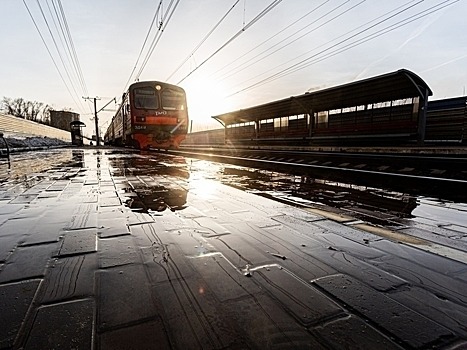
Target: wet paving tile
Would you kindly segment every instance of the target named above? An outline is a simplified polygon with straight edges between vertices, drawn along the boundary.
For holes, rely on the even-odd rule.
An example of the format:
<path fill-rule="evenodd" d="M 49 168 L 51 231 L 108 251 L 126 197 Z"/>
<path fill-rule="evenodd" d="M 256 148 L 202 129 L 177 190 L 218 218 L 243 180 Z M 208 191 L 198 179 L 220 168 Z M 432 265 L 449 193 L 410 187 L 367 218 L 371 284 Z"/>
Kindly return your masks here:
<path fill-rule="evenodd" d="M 210 238 L 218 236 L 227 235 L 231 233 L 229 229 L 217 223 L 211 219 L 207 217 L 202 217 L 193 219 L 199 226 L 200 227 L 196 229 L 205 237 L 210 237 Z"/>
<path fill-rule="evenodd" d="M 63 236 L 63 241 L 57 256 L 61 257 L 89 253 L 96 252 L 97 248 L 97 229 L 83 229 L 85 230 L 64 231 L 62 232 Z"/>
<path fill-rule="evenodd" d="M 31 228 L 27 235 L 22 242 L 21 245 L 24 246 L 41 244 L 57 242 L 60 238 L 64 225 L 63 223 L 53 223 L 45 222 L 43 223 L 39 220 L 33 228 Z"/>
<path fill-rule="evenodd" d="M 3 285 L 0 285 L 0 325 L 0 349 L 13 347 L 16 338 L 24 321 L 40 282 L 40 280 L 32 280 L 25 282 L 21 282 Z"/>
<path fill-rule="evenodd" d="M 294 276 L 288 271 L 277 266 L 271 266 L 271 267 L 259 269 L 252 272 L 252 277 L 261 287 L 261 288 L 269 293 L 285 307 L 292 316 L 305 326 L 318 323 L 324 320 L 339 317 L 344 315 L 344 310 L 338 304 L 318 290 L 304 281 Z"/>
<path fill-rule="evenodd" d="M 99 215 L 98 224 L 98 229 L 97 231 L 100 238 L 106 238 L 120 236 L 125 235 L 129 235 L 130 233 L 127 223 L 127 217 L 120 217 L 105 219 L 101 219 L 101 215 Z"/>
<path fill-rule="evenodd" d="M 94 274 L 98 267 L 98 258 L 97 254 L 87 254 L 53 259 L 48 268 L 41 286 L 39 295 L 39 299 L 42 304 L 49 304 L 55 302 L 88 298 L 94 295 Z"/>
<path fill-rule="evenodd" d="M 111 196 L 107 197 L 102 197 L 99 200 L 99 206 L 101 207 L 105 207 L 120 206 L 121 204 L 121 203 L 120 199 L 116 196 L 109 197 Z"/>
<path fill-rule="evenodd" d="M 191 257 L 189 261 L 195 270 L 199 273 L 200 277 L 205 282 L 206 286 L 220 302 L 224 302 L 235 299 L 247 297 L 252 294 L 261 293 L 262 289 L 254 280 L 244 275 L 244 272 L 233 267 L 233 264 L 229 261 L 220 253 L 212 254 L 207 254 Z"/>
<path fill-rule="evenodd" d="M 149 213 L 134 211 L 126 211 L 126 215 L 128 224 L 129 226 L 133 226 L 142 225 L 155 222 L 154 221 L 154 217 L 148 214 Z"/>
<path fill-rule="evenodd" d="M 26 344 L 24 349 L 58 349 L 69 348 L 86 350 L 92 347 L 93 338 L 94 300 L 81 300 L 60 304 L 45 306 L 39 308 Z M 46 338 L 43 334 L 47 334 Z"/>
<path fill-rule="evenodd" d="M 1 235 L 0 238 L 0 262 L 5 262 L 14 251 L 18 245 L 22 243 L 24 240 L 25 236 L 19 235 L 11 234 L 9 235 Z"/>
<path fill-rule="evenodd" d="M 387 349 L 400 350 L 404 348 L 395 343 L 387 336 L 377 330 L 367 322 L 355 316 L 350 316 L 332 321 L 320 326 L 313 328 L 313 333 L 319 335 L 323 342 L 328 343 L 332 349 L 351 349 L 355 348 L 366 349 Z"/>
<path fill-rule="evenodd" d="M 172 349 L 164 325 L 159 318 L 155 320 L 135 325 L 130 326 L 112 331 L 104 332 L 99 338 L 99 348 L 103 350 L 117 350 L 138 349 L 159 350 Z"/>
<path fill-rule="evenodd" d="M 64 181 L 59 181 L 61 180 L 57 181 L 56 181 L 48 187 L 47 186 L 46 191 L 57 191 L 61 192 L 62 191 L 68 186 L 69 182 L 68 180 Z"/>
<path fill-rule="evenodd" d="M 158 315 L 158 313 L 153 303 L 150 291 L 148 285 L 143 281 L 146 281 L 146 273 L 142 264 L 120 266 L 103 270 L 97 272 L 98 293 L 99 297 L 98 302 L 97 318 L 99 331 L 103 331 L 133 324 L 139 321 L 148 320 Z"/>
<path fill-rule="evenodd" d="M 44 191 L 37 196 L 37 200 L 43 199 L 46 198 L 58 198 L 60 196 L 61 192 L 59 191 Z"/>
<path fill-rule="evenodd" d="M 64 228 L 70 230 L 82 229 L 91 228 L 97 228 L 97 208 L 95 204 L 91 203 L 79 206 L 76 210 L 75 208 L 73 215 L 70 218 L 67 224 Z"/>
<path fill-rule="evenodd" d="M 418 348 L 441 341 L 444 339 L 455 338 L 454 334 L 446 328 L 410 309 L 400 304 L 385 294 L 379 293 L 362 283 L 348 276 L 342 275 L 335 275 L 316 280 L 314 283 L 330 294 L 336 297 L 369 319 L 375 324 L 391 333 L 395 336 L 402 342 L 412 347 Z"/>
<path fill-rule="evenodd" d="M 47 267 L 52 257 L 58 248 L 58 243 L 56 244 L 51 244 L 23 247 L 19 247 L 15 249 L 5 262 L 5 264 L 0 272 L 0 283 L 25 280 L 44 276 Z"/>
<path fill-rule="evenodd" d="M 32 204 L 30 205 L 26 205 L 19 211 L 10 218 L 13 219 L 26 219 L 31 218 L 36 220 L 42 217 L 46 212 L 47 208 L 46 208 L 40 205 Z"/>
<path fill-rule="evenodd" d="M 115 237 L 103 239 L 99 239 L 98 243 L 99 257 L 99 267 L 103 269 L 118 266 L 132 264 L 140 262 L 140 258 L 137 252 L 133 242 L 133 238 L 129 235 L 119 237 Z"/>
<path fill-rule="evenodd" d="M 229 169 L 223 165 L 152 153 L 131 153 L 126 150 L 74 150 L 61 150 L 76 166 L 63 165 L 35 171 L 26 185 L 11 180 L 0 185 L 0 238 L 0 325 L 10 322 L 7 328 L 0 327 L 1 347 L 27 348 L 96 348 L 100 349 L 155 348 L 267 349 L 300 348 L 323 349 L 366 348 L 421 348 L 451 346 L 465 338 L 465 283 L 467 276 L 465 264 L 426 251 L 364 229 L 364 219 L 327 211 L 308 201 L 309 211 L 290 205 L 298 196 L 303 184 L 295 185 L 295 192 L 275 187 L 278 181 L 290 182 L 290 176 L 256 171 L 257 183 L 269 189 L 264 191 L 252 188 L 247 192 L 225 185 L 223 181 L 239 188 L 247 175 L 244 170 Z M 434 221 L 426 215 L 418 221 L 396 220 L 391 227 L 399 231 L 416 230 L 424 236 Z M 459 238 L 464 226 L 458 216 L 457 221 L 447 222 L 433 230 L 430 237 Z M 354 190 L 326 186 L 319 194 L 340 203 Z M 370 217 L 375 209 L 352 204 L 354 211 Z M 395 217 L 391 211 L 380 210 L 373 216 L 380 219 Z M 414 202 L 401 198 L 399 205 L 412 208 Z M 381 197 L 391 209 L 399 201 Z M 237 171 L 242 177 L 241 182 L 233 176 Z M 26 286 L 23 297 L 20 286 Z"/>
<path fill-rule="evenodd" d="M 169 331 L 173 338 L 174 344 L 176 348 L 227 348 L 231 345 L 240 343 L 241 335 L 235 323 L 221 308 L 221 304 L 217 303 L 212 296 L 211 292 L 203 282 L 195 277 L 193 278 L 185 278 L 167 282 L 160 283 L 153 287 L 153 293 L 159 301 L 160 307 L 164 310 L 165 320 Z"/>
<path fill-rule="evenodd" d="M 25 195 L 21 195 L 12 200 L 11 203 L 18 204 L 28 204 L 35 200 L 36 199 L 38 195 L 32 194 L 29 194 Z"/>
<path fill-rule="evenodd" d="M 301 325 L 297 323 L 293 317 L 284 308 L 278 307 L 275 301 L 266 294 L 259 294 L 225 303 L 221 306 L 223 314 L 235 321 L 235 326 L 240 330 L 239 344 L 246 343 L 245 347 L 254 347 L 262 349 L 285 348 L 310 349 L 326 349 L 326 343 L 320 341 Z"/>

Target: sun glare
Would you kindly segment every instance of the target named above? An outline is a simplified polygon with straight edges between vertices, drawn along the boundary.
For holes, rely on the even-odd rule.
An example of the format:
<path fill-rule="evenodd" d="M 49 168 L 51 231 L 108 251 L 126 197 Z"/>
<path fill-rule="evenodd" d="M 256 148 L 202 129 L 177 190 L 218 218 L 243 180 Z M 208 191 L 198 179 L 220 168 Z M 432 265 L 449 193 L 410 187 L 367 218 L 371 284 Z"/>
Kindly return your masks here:
<path fill-rule="evenodd" d="M 184 86 L 186 93 L 190 119 L 194 121 L 194 123 L 213 123 L 212 116 L 230 111 L 231 107 L 226 99 L 227 93 L 223 85 L 214 81 L 200 79 L 196 79 L 189 83 Z"/>

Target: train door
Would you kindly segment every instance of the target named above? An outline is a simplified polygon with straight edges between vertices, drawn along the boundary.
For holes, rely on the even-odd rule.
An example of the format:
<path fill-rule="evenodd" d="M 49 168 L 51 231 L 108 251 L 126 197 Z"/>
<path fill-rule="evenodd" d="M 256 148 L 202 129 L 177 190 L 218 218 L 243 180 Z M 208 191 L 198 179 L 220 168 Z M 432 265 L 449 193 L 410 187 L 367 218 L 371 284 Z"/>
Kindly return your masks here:
<path fill-rule="evenodd" d="M 131 115 L 129 105 L 128 94 L 123 98 L 122 105 L 122 114 L 121 112 L 122 120 L 122 125 L 123 131 L 122 140 L 124 144 L 130 144 L 131 142 L 130 137 L 131 139 Z"/>

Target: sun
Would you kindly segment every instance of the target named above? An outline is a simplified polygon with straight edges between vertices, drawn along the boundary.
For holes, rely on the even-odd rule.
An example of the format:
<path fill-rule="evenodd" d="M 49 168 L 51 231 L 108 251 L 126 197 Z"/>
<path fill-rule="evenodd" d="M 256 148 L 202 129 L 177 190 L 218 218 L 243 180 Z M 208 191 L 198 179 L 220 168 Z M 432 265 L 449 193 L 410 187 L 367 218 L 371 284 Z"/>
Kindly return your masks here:
<path fill-rule="evenodd" d="M 192 120 L 196 123 L 200 123 L 213 124 L 219 127 L 219 123 L 214 121 L 211 117 L 215 115 L 227 112 L 231 110 L 231 107 L 226 97 L 227 93 L 225 87 L 219 82 L 213 80 L 198 78 L 191 81 L 183 85 L 187 96 L 187 101 L 190 120 Z"/>

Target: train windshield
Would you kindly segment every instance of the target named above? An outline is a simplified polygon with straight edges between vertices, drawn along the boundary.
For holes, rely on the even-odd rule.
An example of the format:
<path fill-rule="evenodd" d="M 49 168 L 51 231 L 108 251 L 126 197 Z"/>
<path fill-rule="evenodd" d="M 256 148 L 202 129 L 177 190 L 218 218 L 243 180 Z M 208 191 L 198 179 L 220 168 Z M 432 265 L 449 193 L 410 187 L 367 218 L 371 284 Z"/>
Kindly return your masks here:
<path fill-rule="evenodd" d="M 156 91 L 154 88 L 150 87 L 142 87 L 134 90 L 134 104 L 136 108 L 149 109 L 155 109 L 159 108 L 158 97 L 157 99 Z"/>
<path fill-rule="evenodd" d="M 185 96 L 183 92 L 178 90 L 167 88 L 161 92 L 162 108 L 165 110 L 185 110 Z"/>

